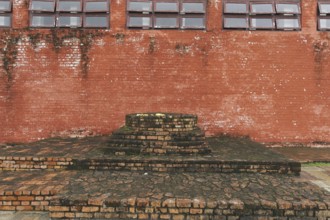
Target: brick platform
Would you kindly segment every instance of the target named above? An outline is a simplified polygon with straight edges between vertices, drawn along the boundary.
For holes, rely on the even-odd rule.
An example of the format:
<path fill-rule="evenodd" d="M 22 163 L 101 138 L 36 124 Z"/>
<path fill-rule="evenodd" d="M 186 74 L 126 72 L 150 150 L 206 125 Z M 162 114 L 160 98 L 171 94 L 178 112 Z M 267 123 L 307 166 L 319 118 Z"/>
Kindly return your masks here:
<path fill-rule="evenodd" d="M 106 145 L 111 138 L 106 136 L 77 139 L 55 138 L 28 144 L 0 144 L 0 211 L 48 211 L 52 219 L 77 219 L 81 218 L 104 219 L 169 219 L 173 220 L 184 219 L 278 219 L 289 220 L 294 219 L 327 220 L 330 216 L 330 196 L 328 192 L 306 182 L 299 177 L 285 174 L 300 174 L 300 163 L 287 159 L 262 145 L 245 138 L 219 137 L 205 139 L 213 154 L 201 155 L 117 155 L 113 152 L 104 153 L 108 149 Z"/>
<path fill-rule="evenodd" d="M 253 174 L 242 174 L 180 173 L 164 173 L 84 171 L 15 171 L 4 171 L 0 172 L 1 185 L 0 192 L 1 196 L 0 210 L 48 210 L 53 219 L 63 218 L 72 219 L 82 218 L 105 219 L 249 219 L 283 219 L 287 220 L 294 219 L 327 220 L 330 216 L 330 193 L 304 181 L 298 177 L 290 177 L 283 175 Z"/>
<path fill-rule="evenodd" d="M 280 155 L 266 148 L 262 145 L 244 138 L 233 138 L 229 137 L 207 138 L 207 144 L 212 151 L 212 154 L 204 155 L 153 155 L 153 156 L 141 154 L 137 155 L 118 155 L 114 152 L 110 151 L 108 147 L 104 147 L 113 137 L 92 137 L 94 138 L 73 139 L 55 138 L 29 144 L 21 145 L 6 145 L 0 146 L 0 170 L 33 170 L 48 169 L 63 170 L 67 169 L 74 170 L 112 170 L 172 172 L 223 172 L 227 173 L 238 172 L 256 173 L 257 172 L 266 173 L 299 174 L 301 167 L 300 163 L 287 159 Z"/>
<path fill-rule="evenodd" d="M 120 155 L 129 154 L 137 154 L 141 153 L 146 154 L 206 154 L 211 152 L 205 142 L 205 136 L 203 131 L 197 127 L 197 116 L 188 114 L 168 113 L 141 113 L 139 114 L 131 114 L 126 116 L 126 125 L 114 132 L 110 141 L 109 142 L 108 150 Z"/>

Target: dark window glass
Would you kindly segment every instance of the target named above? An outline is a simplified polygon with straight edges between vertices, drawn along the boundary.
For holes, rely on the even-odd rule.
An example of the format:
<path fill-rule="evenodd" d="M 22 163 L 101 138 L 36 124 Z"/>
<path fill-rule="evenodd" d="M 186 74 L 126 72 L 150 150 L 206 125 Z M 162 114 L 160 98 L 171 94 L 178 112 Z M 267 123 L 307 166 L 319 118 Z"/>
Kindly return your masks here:
<path fill-rule="evenodd" d="M 150 27 L 151 25 L 151 18 L 149 17 L 138 17 L 130 16 L 128 22 L 129 20 L 128 26 L 131 27 Z"/>
<path fill-rule="evenodd" d="M 10 27 L 11 25 L 11 16 L 9 15 L 4 14 L 0 14 L 0 27 Z"/>
<path fill-rule="evenodd" d="M 248 13 L 247 4 L 243 3 L 235 3 L 227 2 L 229 3 L 225 3 L 224 10 L 225 13 L 232 13 L 243 14 Z"/>
<path fill-rule="evenodd" d="M 181 12 L 188 13 L 205 13 L 205 10 L 204 3 L 200 2 L 183 2 L 182 4 L 182 8 Z"/>
<path fill-rule="evenodd" d="M 274 13 L 274 11 L 273 4 L 265 3 L 252 3 L 251 6 L 251 13 L 260 14 L 270 14 Z"/>
<path fill-rule="evenodd" d="M 109 21 L 108 16 L 104 15 L 86 15 L 85 18 L 84 27 L 89 27 L 94 28 L 92 27 L 108 28 L 109 26 Z"/>
<path fill-rule="evenodd" d="M 33 16 L 32 14 L 31 25 L 33 27 L 54 27 L 55 25 L 55 17 L 52 15 L 40 15 L 34 14 Z"/>
<path fill-rule="evenodd" d="M 109 12 L 109 6 L 107 1 L 86 1 L 85 3 L 85 7 L 84 11 L 87 12 Z"/>
<path fill-rule="evenodd" d="M 155 2 L 155 12 L 178 12 L 179 10 L 178 3 L 176 2 Z"/>
<path fill-rule="evenodd" d="M 172 18 L 174 17 L 157 17 L 156 16 L 155 21 L 154 27 L 157 28 L 178 28 L 178 18 L 176 17 Z"/>
<path fill-rule="evenodd" d="M 288 14 L 300 14 L 300 6 L 297 4 L 281 3 L 277 3 L 276 6 L 277 13 Z"/>
<path fill-rule="evenodd" d="M 11 11 L 11 1 L 0 1 L 0 11 L 9 12 Z"/>
<path fill-rule="evenodd" d="M 81 17 L 78 15 L 59 15 L 58 17 L 56 26 L 61 27 L 81 27 Z"/>
<path fill-rule="evenodd" d="M 183 17 L 182 20 L 182 24 L 181 22 L 182 28 L 184 28 L 201 29 L 205 28 L 204 19 L 203 17 Z"/>
<path fill-rule="evenodd" d="M 246 17 L 225 17 L 224 20 L 224 28 L 248 28 L 248 19 L 247 21 Z"/>
<path fill-rule="evenodd" d="M 30 8 L 30 10 L 37 11 L 54 12 L 55 5 L 54 1 L 44 1 L 32 0 Z"/>
<path fill-rule="evenodd" d="M 153 10 L 151 9 L 152 3 L 150 2 L 138 2 L 130 1 L 128 4 L 128 10 L 131 11 L 137 11 L 144 12 L 142 11 L 150 12 Z"/>
<path fill-rule="evenodd" d="M 320 14 L 329 14 L 330 12 L 330 1 L 329 3 L 321 2 L 319 4 L 319 10 Z"/>
<path fill-rule="evenodd" d="M 81 5 L 81 1 L 77 1 L 62 0 L 58 1 L 57 8 L 56 10 L 58 11 L 73 12 L 77 12 L 81 11 L 82 6 Z"/>
<path fill-rule="evenodd" d="M 271 17 L 269 18 L 259 17 L 261 18 L 257 17 L 255 17 L 250 19 L 250 24 L 251 28 L 260 29 L 270 29 L 274 27 L 274 23 L 272 18 Z"/>
<path fill-rule="evenodd" d="M 300 28 L 300 26 L 299 19 L 297 18 L 286 18 L 282 17 L 284 18 L 277 18 L 276 20 L 277 28 L 280 29 L 296 29 Z"/>

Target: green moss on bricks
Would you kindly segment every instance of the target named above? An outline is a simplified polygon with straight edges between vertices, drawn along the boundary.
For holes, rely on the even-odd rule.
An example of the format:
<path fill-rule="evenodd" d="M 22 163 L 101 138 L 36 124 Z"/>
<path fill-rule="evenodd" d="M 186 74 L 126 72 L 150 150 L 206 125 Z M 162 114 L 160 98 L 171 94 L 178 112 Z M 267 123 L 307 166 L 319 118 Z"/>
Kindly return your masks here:
<path fill-rule="evenodd" d="M 5 30 L 1 32 L 0 37 L 0 45 L 1 47 L 0 52 L 2 56 L 2 68 L 4 69 L 6 82 L 7 82 L 7 87 L 10 88 L 12 84 L 13 78 L 13 70 L 15 66 L 18 52 L 18 47 L 17 43 L 21 40 L 27 38 L 30 43 L 32 48 L 36 49 L 39 42 L 43 40 L 47 43 L 52 45 L 55 53 L 59 53 L 61 49 L 64 45 L 64 41 L 68 39 L 79 39 L 79 47 L 81 55 L 81 58 L 80 62 L 82 77 L 87 77 L 90 58 L 89 57 L 89 52 L 93 44 L 95 38 L 103 36 L 102 31 L 98 30 L 84 30 L 62 29 L 54 29 L 47 31 L 38 32 L 33 29 L 22 28 L 24 29 L 17 29 Z"/>
<path fill-rule="evenodd" d="M 17 57 L 18 52 L 17 48 L 17 44 L 21 37 L 19 33 L 14 33 L 10 30 L 6 31 L 3 31 L 1 35 L 0 34 L 1 47 L 0 51 L 2 55 L 2 63 L 3 63 L 2 67 L 4 70 L 5 75 L 4 75 L 6 82 L 7 89 L 8 89 L 12 86 L 13 78 L 13 70 L 15 66 L 15 62 Z"/>

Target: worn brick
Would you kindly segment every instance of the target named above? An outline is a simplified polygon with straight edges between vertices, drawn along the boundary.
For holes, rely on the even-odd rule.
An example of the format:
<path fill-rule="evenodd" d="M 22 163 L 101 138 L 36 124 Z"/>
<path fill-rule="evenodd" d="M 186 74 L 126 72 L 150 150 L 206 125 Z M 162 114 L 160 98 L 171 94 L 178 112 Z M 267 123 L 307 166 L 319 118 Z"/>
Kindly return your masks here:
<path fill-rule="evenodd" d="M 85 206 L 83 207 L 82 208 L 82 212 L 98 212 L 100 209 L 100 207 L 90 206 Z"/>

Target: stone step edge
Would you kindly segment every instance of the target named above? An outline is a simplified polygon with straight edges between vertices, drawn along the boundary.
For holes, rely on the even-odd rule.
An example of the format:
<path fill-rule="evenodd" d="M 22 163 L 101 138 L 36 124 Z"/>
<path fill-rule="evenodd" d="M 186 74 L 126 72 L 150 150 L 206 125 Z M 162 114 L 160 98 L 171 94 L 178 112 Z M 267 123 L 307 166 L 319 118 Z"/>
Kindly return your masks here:
<path fill-rule="evenodd" d="M 72 170 L 118 170 L 141 171 L 170 172 L 174 172 L 178 171 L 183 172 L 203 172 L 250 173 L 275 173 L 299 175 L 301 168 L 301 164 L 298 162 L 290 161 L 286 162 L 252 161 L 234 161 L 216 160 L 208 159 L 210 160 L 182 159 L 124 159 L 120 158 L 108 159 L 99 158 L 89 159 L 58 158 L 50 157 L 9 157 L 0 157 L 0 170 L 63 170 L 67 169 Z"/>
<path fill-rule="evenodd" d="M 209 200 L 201 198 L 178 198 L 156 199 L 131 197 L 123 199 L 113 199 L 105 200 L 97 198 L 91 198 L 87 200 L 70 200 L 64 197 L 56 196 L 49 206 L 50 216 L 54 218 L 107 218 L 111 219 L 116 218 L 135 219 L 133 218 L 144 219 L 188 219 L 188 217 L 205 217 L 224 216 L 228 217 L 232 216 L 255 216 L 284 217 L 317 217 L 314 219 L 330 216 L 330 204 L 323 202 L 315 202 L 310 200 L 296 201 L 291 202 L 282 200 L 273 201 L 261 200 L 246 204 L 239 199 L 223 200 Z"/>

